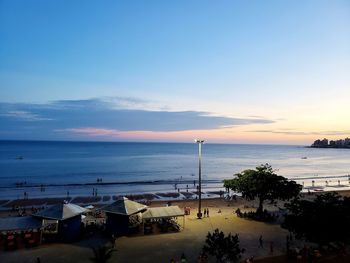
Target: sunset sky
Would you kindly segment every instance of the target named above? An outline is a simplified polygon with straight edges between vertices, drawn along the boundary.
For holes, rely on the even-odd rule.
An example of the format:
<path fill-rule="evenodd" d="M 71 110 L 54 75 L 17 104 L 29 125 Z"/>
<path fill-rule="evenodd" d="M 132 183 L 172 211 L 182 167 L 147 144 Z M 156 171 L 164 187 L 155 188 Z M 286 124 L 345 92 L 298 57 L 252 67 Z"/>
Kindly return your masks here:
<path fill-rule="evenodd" d="M 316 139 L 326 137 L 332 139 L 350 137 L 350 1 L 333 0 L 295 1 L 203 1 L 182 0 L 176 1 L 94 1 L 0 0 L 0 139 L 52 140 L 145 141 L 190 142 L 198 136 L 210 142 L 237 143 L 310 144 Z"/>

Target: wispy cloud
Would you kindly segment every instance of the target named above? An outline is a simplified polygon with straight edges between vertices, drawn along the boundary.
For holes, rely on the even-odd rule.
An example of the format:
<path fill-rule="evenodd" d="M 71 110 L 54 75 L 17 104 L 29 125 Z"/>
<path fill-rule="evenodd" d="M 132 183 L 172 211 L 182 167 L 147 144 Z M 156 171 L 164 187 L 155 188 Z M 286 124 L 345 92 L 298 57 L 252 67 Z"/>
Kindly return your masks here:
<path fill-rule="evenodd" d="M 90 127 L 87 127 L 83 128 L 77 128 L 59 129 L 58 129 L 54 131 L 61 132 L 68 132 L 72 133 L 79 134 L 96 137 L 101 136 L 106 136 L 117 137 L 122 133 L 118 130 L 108 129 L 96 128 Z"/>
<path fill-rule="evenodd" d="M 41 117 L 40 115 L 27 111 L 19 110 L 17 111 L 8 111 L 4 113 L 0 113 L 0 117 L 5 117 L 14 118 L 19 120 L 28 121 L 42 121 L 53 120 L 49 118 Z"/>
<path fill-rule="evenodd" d="M 348 135 L 350 134 L 350 130 L 334 131 L 329 131 L 311 132 L 300 131 L 292 130 L 288 130 L 252 130 L 246 132 L 259 133 L 270 133 L 275 134 L 294 135 L 320 135 L 324 136 L 329 135 L 329 136 L 336 135 Z"/>
<path fill-rule="evenodd" d="M 154 132 L 171 132 L 195 130 L 210 130 L 222 128 L 254 124 L 265 124 L 274 123 L 274 120 L 260 117 L 256 118 L 252 117 L 245 118 L 237 117 L 217 116 L 210 112 L 196 111 L 176 111 L 156 110 L 145 108 L 148 103 L 147 101 L 130 98 L 121 98 L 116 97 L 112 98 L 79 100 L 66 100 L 54 101 L 46 104 L 0 103 L 0 132 L 8 132 L 15 131 L 20 134 L 19 130 L 29 130 L 32 132 L 28 136 L 44 137 L 50 133 L 52 137 L 67 136 L 71 134 L 78 134 L 90 136 L 117 136 L 121 132 L 141 131 Z"/>

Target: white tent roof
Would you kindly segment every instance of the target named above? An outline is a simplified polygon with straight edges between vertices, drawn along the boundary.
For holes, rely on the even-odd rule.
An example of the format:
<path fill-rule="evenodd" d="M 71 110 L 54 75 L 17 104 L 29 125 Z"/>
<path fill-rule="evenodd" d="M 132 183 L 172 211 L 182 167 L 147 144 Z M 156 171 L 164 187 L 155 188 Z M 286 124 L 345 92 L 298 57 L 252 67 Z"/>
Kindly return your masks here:
<path fill-rule="evenodd" d="M 146 212 L 142 214 L 143 219 L 162 218 L 168 218 L 180 216 L 184 216 L 184 212 L 177 206 L 169 206 L 165 207 L 158 207 L 148 208 Z"/>
<path fill-rule="evenodd" d="M 103 211 L 116 214 L 125 215 L 130 215 L 135 214 L 147 208 L 147 206 L 136 202 L 132 201 L 125 197 L 121 198 L 115 202 L 102 208 Z"/>
<path fill-rule="evenodd" d="M 51 219 L 60 220 L 64 220 L 81 214 L 90 211 L 87 209 L 74 204 L 60 204 L 54 205 L 35 214 L 34 215 L 34 216 Z"/>
<path fill-rule="evenodd" d="M 27 216 L 23 217 L 12 217 L 0 218 L 0 231 L 7 231 L 24 230 L 37 229 L 42 227 L 42 223 L 40 219 L 37 219 L 31 216 Z"/>

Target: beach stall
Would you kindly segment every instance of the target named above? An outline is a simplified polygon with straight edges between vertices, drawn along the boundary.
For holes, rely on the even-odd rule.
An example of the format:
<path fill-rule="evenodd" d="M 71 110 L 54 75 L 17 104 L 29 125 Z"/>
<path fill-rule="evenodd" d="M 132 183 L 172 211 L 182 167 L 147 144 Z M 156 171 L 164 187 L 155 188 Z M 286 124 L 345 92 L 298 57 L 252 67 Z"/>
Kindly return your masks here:
<path fill-rule="evenodd" d="M 147 208 L 147 206 L 130 200 L 126 197 L 122 197 L 113 203 L 102 208 L 106 215 L 106 229 L 107 233 L 112 234 L 121 235 L 125 234 L 129 234 L 137 231 L 142 222 L 142 214 Z"/>
<path fill-rule="evenodd" d="M 40 244 L 42 221 L 31 216 L 26 216 L 24 217 L 14 217 L 0 218 L 0 248 L 9 250 L 21 248 L 26 247 L 31 247 Z"/>
<path fill-rule="evenodd" d="M 168 206 L 164 207 L 155 207 L 149 208 L 144 212 L 142 216 L 144 225 L 144 234 L 154 233 L 155 231 L 164 232 L 174 232 L 180 231 L 180 226 L 177 221 L 177 217 L 183 217 L 183 228 L 185 224 L 185 216 L 184 218 L 185 213 L 177 206 Z"/>
<path fill-rule="evenodd" d="M 43 234 L 49 237 L 55 236 L 59 240 L 63 242 L 71 242 L 76 240 L 80 237 L 82 225 L 82 219 L 81 215 L 89 211 L 88 209 L 79 206 L 74 204 L 66 203 L 54 205 L 35 214 L 34 216 L 43 220 L 43 225 L 45 225 L 43 232 Z"/>

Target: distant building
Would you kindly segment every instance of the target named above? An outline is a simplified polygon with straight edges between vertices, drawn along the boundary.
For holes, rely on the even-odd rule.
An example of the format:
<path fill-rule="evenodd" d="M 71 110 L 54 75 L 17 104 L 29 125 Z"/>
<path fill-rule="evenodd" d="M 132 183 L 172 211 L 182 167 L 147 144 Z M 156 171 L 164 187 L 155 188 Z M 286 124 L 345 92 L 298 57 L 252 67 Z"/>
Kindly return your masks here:
<path fill-rule="evenodd" d="M 311 147 L 320 148 L 350 148 L 350 138 L 346 137 L 348 138 L 336 140 L 332 140 L 328 141 L 329 140 L 325 138 L 321 140 L 319 139 L 315 140 Z"/>

